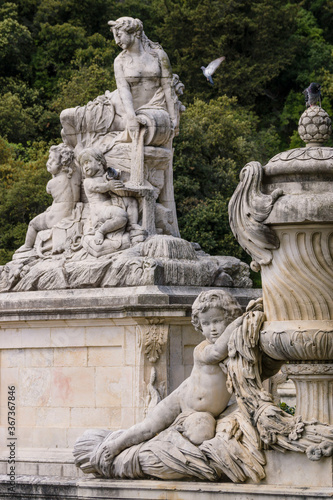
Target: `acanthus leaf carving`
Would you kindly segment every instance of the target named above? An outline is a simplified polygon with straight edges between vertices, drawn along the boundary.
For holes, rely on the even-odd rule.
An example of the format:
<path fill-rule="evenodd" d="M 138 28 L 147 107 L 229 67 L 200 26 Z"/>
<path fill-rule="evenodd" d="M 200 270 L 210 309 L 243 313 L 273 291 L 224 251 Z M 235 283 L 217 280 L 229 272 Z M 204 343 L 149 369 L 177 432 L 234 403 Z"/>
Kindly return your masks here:
<path fill-rule="evenodd" d="M 167 341 L 168 335 L 168 325 L 165 325 L 162 320 L 158 319 L 152 319 L 148 320 L 149 324 L 143 327 L 143 332 L 142 330 L 143 338 L 143 342 L 144 352 L 147 357 L 148 361 L 152 363 L 156 363 L 160 356 Z"/>

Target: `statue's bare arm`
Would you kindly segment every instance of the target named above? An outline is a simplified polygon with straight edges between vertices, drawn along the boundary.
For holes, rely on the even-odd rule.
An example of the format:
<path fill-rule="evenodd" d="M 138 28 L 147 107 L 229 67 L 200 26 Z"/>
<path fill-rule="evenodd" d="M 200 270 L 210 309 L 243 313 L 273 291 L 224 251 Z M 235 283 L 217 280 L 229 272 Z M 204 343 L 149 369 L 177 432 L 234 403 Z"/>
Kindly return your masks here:
<path fill-rule="evenodd" d="M 133 99 L 130 87 L 124 75 L 121 59 L 117 57 L 114 62 L 114 69 L 117 88 L 122 102 L 126 113 L 127 121 L 129 121 L 133 119 L 136 120 L 135 110 L 134 109 Z"/>
<path fill-rule="evenodd" d="M 88 189 L 90 193 L 97 193 L 104 194 L 102 193 L 112 192 L 118 189 L 120 189 L 124 186 L 122 181 L 112 179 L 112 180 L 104 182 L 90 182 L 85 184 L 86 188 Z"/>
<path fill-rule="evenodd" d="M 112 435 L 102 444 L 107 450 L 105 456 L 106 460 L 110 461 L 123 450 L 129 447 L 140 443 L 152 438 L 158 433 L 169 427 L 181 412 L 180 395 L 182 393 L 181 388 L 184 384 L 184 381 L 179 388 L 157 404 L 143 421 L 129 428 L 116 438 L 112 440 Z"/>
<path fill-rule="evenodd" d="M 228 344 L 230 336 L 234 329 L 238 327 L 242 324 L 243 320 L 243 315 L 229 324 L 221 336 L 216 340 L 215 344 L 209 344 L 205 346 L 200 345 L 196 348 L 194 353 L 196 361 L 206 364 L 218 364 L 228 356 Z"/>

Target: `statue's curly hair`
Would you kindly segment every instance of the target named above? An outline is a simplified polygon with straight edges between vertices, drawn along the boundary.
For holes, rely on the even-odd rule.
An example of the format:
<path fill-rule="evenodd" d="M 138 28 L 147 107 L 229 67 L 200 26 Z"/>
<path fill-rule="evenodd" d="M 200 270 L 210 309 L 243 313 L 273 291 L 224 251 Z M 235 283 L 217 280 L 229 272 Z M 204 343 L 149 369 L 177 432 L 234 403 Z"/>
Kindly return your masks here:
<path fill-rule="evenodd" d="M 230 323 L 238 317 L 242 315 L 242 310 L 237 300 L 228 292 L 221 290 L 210 290 L 208 291 L 201 292 L 194 302 L 192 308 L 192 316 L 191 321 L 196 330 L 202 333 L 202 330 L 199 318 L 199 313 L 205 312 L 211 308 L 218 308 L 222 310 L 228 323 Z"/>
<path fill-rule="evenodd" d="M 120 18 L 115 21 L 109 21 L 108 23 L 111 27 L 111 29 L 118 29 L 123 28 L 126 32 L 130 33 L 134 33 L 139 32 L 140 34 L 143 30 L 143 25 L 142 21 L 136 18 L 134 18 L 125 16 Z"/>
<path fill-rule="evenodd" d="M 61 166 L 62 164 L 62 170 L 67 173 L 67 177 L 71 179 L 73 172 L 75 168 L 74 157 L 74 151 L 63 143 L 62 143 L 58 145 L 51 146 L 49 153 L 53 152 L 59 155 Z"/>

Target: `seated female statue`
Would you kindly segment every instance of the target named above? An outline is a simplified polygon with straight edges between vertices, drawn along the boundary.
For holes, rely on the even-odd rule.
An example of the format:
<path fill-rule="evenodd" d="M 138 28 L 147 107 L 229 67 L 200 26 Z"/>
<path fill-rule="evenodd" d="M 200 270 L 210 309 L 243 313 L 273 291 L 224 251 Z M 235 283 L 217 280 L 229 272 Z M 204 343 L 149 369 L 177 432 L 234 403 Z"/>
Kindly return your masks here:
<path fill-rule="evenodd" d="M 109 21 L 117 45 L 124 50 L 114 60 L 114 69 L 117 88 L 114 92 L 106 91 L 104 95 L 99 97 L 82 107 L 66 109 L 61 113 L 60 118 L 63 127 L 62 134 L 64 142 L 73 147 L 78 146 L 80 149 L 94 145 L 99 147 L 106 152 L 109 148 L 117 132 L 127 131 L 118 141 L 128 142 L 133 141 L 139 130 L 140 123 L 145 124 L 143 118 L 138 115 L 141 109 L 154 109 L 162 110 L 168 114 L 170 119 L 170 130 L 174 129 L 177 124 L 177 116 L 176 107 L 177 97 L 172 86 L 172 72 L 168 57 L 160 45 L 149 40 L 143 30 L 143 26 L 141 20 L 128 17 L 123 17 L 115 21 Z"/>

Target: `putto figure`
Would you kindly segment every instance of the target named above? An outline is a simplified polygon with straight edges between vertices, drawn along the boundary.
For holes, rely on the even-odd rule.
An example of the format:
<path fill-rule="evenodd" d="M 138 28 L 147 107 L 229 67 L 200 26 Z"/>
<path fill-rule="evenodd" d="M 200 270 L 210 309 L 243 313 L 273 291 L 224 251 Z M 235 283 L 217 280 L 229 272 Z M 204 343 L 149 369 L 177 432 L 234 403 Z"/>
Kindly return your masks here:
<path fill-rule="evenodd" d="M 112 179 L 106 177 L 107 164 L 103 154 L 94 148 L 87 148 L 81 152 L 78 159 L 85 177 L 83 184 L 84 188 L 89 204 L 91 222 L 95 233 L 94 239 L 95 245 L 102 245 L 105 238 L 121 229 L 123 234 L 126 224 L 128 230 L 137 229 L 142 229 L 138 224 L 138 204 L 136 198 L 126 197 L 120 197 L 116 191 L 124 187 L 122 180 Z M 121 236 L 120 234 L 119 248 L 121 244 Z"/>
<path fill-rule="evenodd" d="M 216 419 L 226 408 L 231 396 L 227 389 L 227 380 L 226 371 L 222 369 L 220 365 L 228 356 L 228 343 L 231 333 L 242 324 L 243 318 L 241 309 L 237 301 L 227 292 L 220 290 L 211 290 L 200 294 L 194 302 L 192 310 L 192 322 L 196 329 L 204 335 L 205 339 L 195 348 L 193 356 L 194 364 L 191 375 L 174 391 L 154 407 L 143 421 L 124 431 L 108 434 L 104 440 L 96 447 L 96 441 L 94 449 L 89 458 L 95 472 L 112 477 L 118 477 L 119 464 L 122 460 L 121 451 L 153 439 L 157 434 L 160 441 L 172 441 L 176 443 L 181 439 L 198 446 L 215 436 Z M 86 444 L 85 437 L 77 445 L 78 465 L 82 463 L 81 444 Z"/>
<path fill-rule="evenodd" d="M 105 460 L 109 462 L 124 449 L 128 447 L 151 438 L 171 425 L 181 412 L 206 412 L 215 418 L 225 410 L 230 398 L 226 385 L 226 376 L 219 365 L 228 355 L 228 342 L 231 332 L 242 323 L 241 309 L 236 301 L 231 295 L 221 291 L 210 291 L 201 293 L 193 304 L 192 315 L 192 321 L 196 329 L 204 335 L 205 339 L 195 348 L 193 356 L 194 364 L 191 375 L 172 393 L 160 402 L 149 414 L 144 421 L 133 426 L 115 439 L 110 438 L 102 445 L 105 449 Z M 198 444 L 214 436 L 215 426 L 208 425 L 208 432 L 201 431 L 203 438 Z M 192 429 L 194 435 L 196 431 L 195 425 Z M 208 422 L 204 419 L 204 425 Z"/>
<path fill-rule="evenodd" d="M 37 235 L 41 231 L 52 228 L 63 219 L 70 216 L 76 204 L 80 199 L 80 186 L 81 178 L 75 167 L 73 151 L 64 144 L 50 147 L 49 157 L 46 166 L 49 173 L 52 174 L 52 179 L 47 183 L 46 190 L 53 198 L 53 203 L 46 211 L 36 216 L 29 224 L 24 245 L 19 248 L 16 253 L 26 252 L 33 249 Z M 53 247 L 53 253 L 57 253 L 57 248 Z"/>
<path fill-rule="evenodd" d="M 228 293 L 222 290 L 212 290 L 201 293 L 193 304 L 192 323 L 207 338 L 194 349 L 194 364 L 191 374 L 178 388 L 152 408 L 144 420 L 128 429 L 112 432 L 100 429 L 86 431 L 76 442 L 74 450 L 75 464 L 87 473 L 92 473 L 98 477 L 133 479 L 152 477 L 164 479 L 200 479 L 214 481 L 227 477 L 235 482 L 242 482 L 249 478 L 256 483 L 265 477 L 263 443 L 278 451 L 289 450 L 299 453 L 305 453 L 310 460 L 317 460 L 323 456 L 330 456 L 333 451 L 333 441 L 329 425 L 316 422 L 302 422 L 302 417 L 289 415 L 276 406 L 271 395 L 263 387 L 262 380 L 278 371 L 280 363 L 264 355 L 259 346 L 259 337 L 265 317 L 262 298 L 250 301 L 243 315 L 237 301 Z M 235 395 L 236 402 L 229 405 L 230 393 Z"/>

